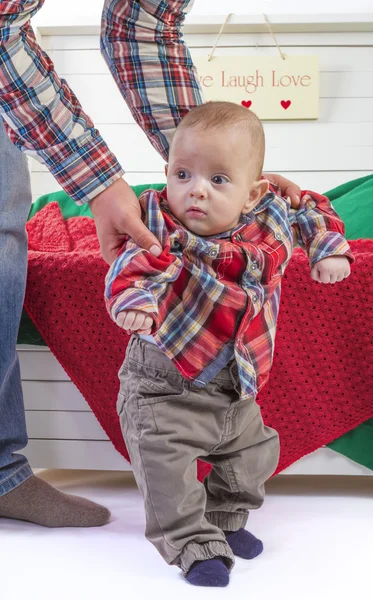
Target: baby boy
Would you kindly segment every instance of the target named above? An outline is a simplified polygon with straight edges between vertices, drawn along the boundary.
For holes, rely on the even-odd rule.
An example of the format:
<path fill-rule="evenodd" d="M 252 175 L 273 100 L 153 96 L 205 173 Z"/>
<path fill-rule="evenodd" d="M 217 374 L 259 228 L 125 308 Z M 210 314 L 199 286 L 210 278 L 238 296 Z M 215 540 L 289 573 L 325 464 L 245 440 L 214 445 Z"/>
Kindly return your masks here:
<path fill-rule="evenodd" d="M 140 197 L 144 221 L 159 240 L 164 252 L 156 258 L 129 239 L 107 275 L 105 295 L 109 312 L 118 325 L 132 334 L 119 375 L 121 383 L 117 406 L 134 473 L 146 505 L 146 535 L 169 564 L 180 566 L 190 584 L 209 586 L 226 586 L 234 563 L 234 555 L 250 560 L 262 552 L 263 543 L 245 529 L 249 511 L 263 505 L 265 482 L 275 471 L 279 455 L 278 432 L 264 425 L 255 396 L 268 379 L 273 354 L 282 278 L 296 239 L 309 255 L 312 278 L 325 283 L 334 283 L 348 277 L 353 256 L 343 234 L 343 224 L 326 198 L 314 193 L 303 194 L 298 212 L 291 209 L 289 201 L 277 195 L 262 176 L 265 143 L 262 125 L 253 112 L 233 103 L 211 102 L 191 110 L 180 123 L 173 138 L 167 169 L 167 187 L 160 193 L 149 190 Z M 203 484 L 196 479 L 196 464 L 198 458 L 214 465 Z"/>

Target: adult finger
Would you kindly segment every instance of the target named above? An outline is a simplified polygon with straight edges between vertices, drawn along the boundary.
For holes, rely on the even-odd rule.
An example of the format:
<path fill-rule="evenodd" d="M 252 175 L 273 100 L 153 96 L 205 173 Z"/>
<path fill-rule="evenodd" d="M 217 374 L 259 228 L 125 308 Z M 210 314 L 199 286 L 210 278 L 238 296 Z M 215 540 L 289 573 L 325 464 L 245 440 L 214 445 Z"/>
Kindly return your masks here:
<path fill-rule="evenodd" d="M 144 249 L 148 251 L 155 256 L 159 256 L 162 251 L 159 241 L 157 239 L 149 230 L 144 224 L 140 218 L 134 216 L 127 224 L 127 230 L 128 234 L 135 242 L 139 246 Z"/>
<path fill-rule="evenodd" d="M 282 197 L 288 196 L 290 199 L 292 208 L 298 209 L 300 205 L 301 190 L 299 186 L 290 180 L 280 175 L 271 173 L 264 176 L 270 181 L 280 188 Z"/>

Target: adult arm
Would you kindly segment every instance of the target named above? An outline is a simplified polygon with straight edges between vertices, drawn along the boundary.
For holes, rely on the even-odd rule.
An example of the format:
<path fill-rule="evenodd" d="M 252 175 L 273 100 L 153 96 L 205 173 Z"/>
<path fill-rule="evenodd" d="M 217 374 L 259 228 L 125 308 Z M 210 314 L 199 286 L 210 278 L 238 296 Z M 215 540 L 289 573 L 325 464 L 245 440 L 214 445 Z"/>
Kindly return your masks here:
<path fill-rule="evenodd" d="M 194 0 L 170 0 L 166 3 L 160 0 L 106 0 L 102 17 L 101 48 L 103 55 L 122 95 L 127 103 L 136 122 L 145 132 L 150 142 L 160 155 L 167 161 L 171 141 L 178 123 L 187 112 L 204 101 L 197 73 L 187 46 L 182 39 L 181 27 L 187 14 L 194 4 Z M 300 188 L 288 179 L 276 174 L 266 174 L 266 178 L 280 188 L 282 196 L 290 196 L 293 208 L 299 207 Z"/>
<path fill-rule="evenodd" d="M 49 57 L 37 44 L 29 19 L 43 6 L 44 0 L 10 0 L 0 2 L 0 113 L 4 120 L 7 132 L 13 143 L 28 154 L 46 165 L 62 187 L 78 204 L 82 204 L 95 197 L 123 175 L 123 171 L 119 163 L 106 144 L 90 118 L 83 110 L 77 98 L 65 80 L 59 78 Z"/>
<path fill-rule="evenodd" d="M 65 80 L 59 78 L 49 57 L 38 45 L 29 20 L 43 5 L 44 0 L 0 0 L 0 115 L 4 121 L 7 132 L 13 143 L 24 152 L 45 164 L 68 195 L 80 205 L 91 200 L 91 207 L 96 223 L 103 256 L 109 263 L 114 260 L 126 233 L 140 244 L 156 253 L 161 252 L 157 241 L 142 223 L 140 209 L 135 195 L 127 183 L 122 179 L 123 169 L 112 153 L 89 117 L 83 110 L 77 98 Z"/>

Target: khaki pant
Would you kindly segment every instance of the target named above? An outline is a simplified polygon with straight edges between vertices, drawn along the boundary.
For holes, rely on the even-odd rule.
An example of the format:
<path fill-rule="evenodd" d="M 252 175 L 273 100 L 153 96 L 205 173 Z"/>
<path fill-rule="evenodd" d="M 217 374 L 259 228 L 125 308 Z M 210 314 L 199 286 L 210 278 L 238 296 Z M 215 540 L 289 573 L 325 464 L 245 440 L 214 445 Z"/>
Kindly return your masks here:
<path fill-rule="evenodd" d="M 183 377 L 172 363 L 157 347 L 133 335 L 128 347 L 125 361 L 119 373 L 120 387 L 117 406 L 124 438 L 128 449 L 137 483 L 144 498 L 146 514 L 146 536 L 169 564 L 178 565 L 186 574 L 194 561 L 223 556 L 229 569 L 234 565 L 234 557 L 222 530 L 234 531 L 246 525 L 249 510 L 259 508 L 264 500 L 264 483 L 274 471 L 278 463 L 279 445 L 277 432 L 264 425 L 256 400 L 240 400 L 238 382 L 234 363 L 224 369 L 204 388 L 197 388 Z M 196 479 L 196 465 L 197 457 L 212 464 L 214 468 L 202 484 Z"/>

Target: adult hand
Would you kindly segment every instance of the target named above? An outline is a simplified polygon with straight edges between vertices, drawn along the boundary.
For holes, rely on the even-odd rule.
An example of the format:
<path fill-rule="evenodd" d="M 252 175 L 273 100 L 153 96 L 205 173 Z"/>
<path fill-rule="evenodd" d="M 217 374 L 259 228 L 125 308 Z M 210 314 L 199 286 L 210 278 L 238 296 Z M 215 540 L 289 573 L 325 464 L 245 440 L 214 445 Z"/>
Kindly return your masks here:
<path fill-rule="evenodd" d="M 99 194 L 89 203 L 95 222 L 102 255 L 105 261 L 110 265 L 117 257 L 119 251 L 125 240 L 126 236 L 130 236 L 139 246 L 150 251 L 154 256 L 159 256 L 162 251 L 159 241 L 145 226 L 141 218 L 141 209 L 137 197 L 131 188 L 121 177 L 105 190 Z"/>
<path fill-rule="evenodd" d="M 298 209 L 300 205 L 300 200 L 301 190 L 298 185 L 282 176 L 277 174 L 270 174 L 266 173 L 268 174 L 264 174 L 264 177 L 274 184 L 279 187 L 281 191 L 281 195 L 284 197 L 288 196 L 290 199 L 292 208 Z"/>

